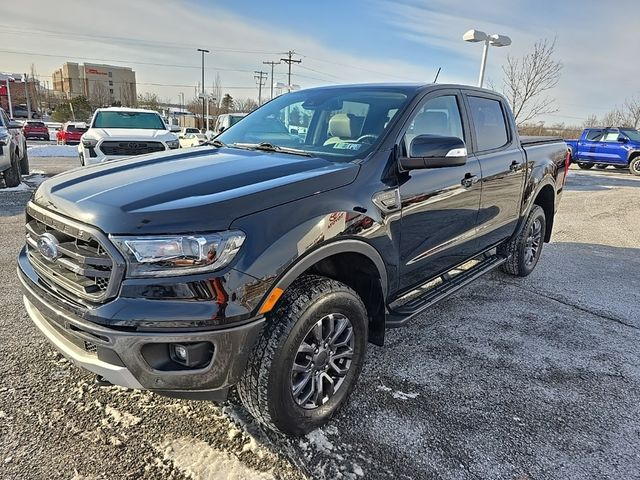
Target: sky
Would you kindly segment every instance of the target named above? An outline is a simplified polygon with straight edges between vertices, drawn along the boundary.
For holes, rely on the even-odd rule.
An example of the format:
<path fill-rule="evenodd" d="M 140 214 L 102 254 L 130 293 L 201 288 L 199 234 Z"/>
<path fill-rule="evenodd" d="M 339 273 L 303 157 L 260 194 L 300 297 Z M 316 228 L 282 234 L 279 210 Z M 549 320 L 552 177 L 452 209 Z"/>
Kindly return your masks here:
<path fill-rule="evenodd" d="M 468 0 L 326 0 L 310 2 L 239 0 L 228 2 L 213 0 L 111 0 L 103 2 L 68 0 L 22 0 L 5 4 L 0 19 L 0 72 L 28 72 L 33 63 L 41 81 L 50 81 L 52 72 L 66 61 L 102 63 L 132 67 L 136 72 L 139 92 L 153 92 L 177 104 L 180 91 L 190 100 L 201 77 L 199 48 L 208 49 L 205 85 L 210 86 L 216 74 L 220 75 L 223 91 L 237 98 L 257 98 L 258 91 L 254 77 L 255 70 L 270 71 L 263 61 L 277 61 L 292 49 L 303 62 L 292 66 L 292 83 L 305 87 L 341 83 L 417 81 L 431 83 L 440 67 L 439 83 L 476 84 L 483 46 L 462 41 L 462 33 L 471 28 L 510 36 L 513 43 L 508 47 L 489 49 L 486 77 L 500 90 L 503 78 L 501 67 L 509 55 L 519 57 L 531 51 L 536 40 L 558 38 L 555 58 L 563 63 L 562 78 L 550 95 L 556 100 L 557 112 L 537 119 L 548 123 L 580 124 L 591 114 L 601 116 L 628 97 L 640 94 L 637 29 L 640 7 L 639 0 L 582 1 Z M 286 64 L 275 66 L 275 81 L 286 83 Z"/>

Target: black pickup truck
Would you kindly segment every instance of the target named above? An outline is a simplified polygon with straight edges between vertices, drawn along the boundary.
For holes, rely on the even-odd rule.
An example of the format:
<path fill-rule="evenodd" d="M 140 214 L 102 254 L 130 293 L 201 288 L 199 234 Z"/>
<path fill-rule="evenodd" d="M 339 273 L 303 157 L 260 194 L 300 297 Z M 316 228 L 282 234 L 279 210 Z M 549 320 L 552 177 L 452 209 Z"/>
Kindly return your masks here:
<path fill-rule="evenodd" d="M 204 147 L 154 154 L 68 172 L 42 183 L 26 210 L 26 245 L 19 256 L 18 270 L 28 314 L 54 346 L 78 365 L 96 374 L 97 381 L 187 398 L 224 400 L 231 386 L 249 412 L 268 427 L 300 435 L 328 421 L 353 390 L 362 367 L 368 342 L 382 346 L 386 328 L 401 326 L 438 301 L 498 266 L 510 275 L 527 276 L 536 266 L 545 241 L 549 241 L 569 162 L 566 144 L 560 139 L 520 139 L 506 100 L 495 92 L 457 85 L 373 84 L 316 88 L 283 95 L 259 108 Z"/>

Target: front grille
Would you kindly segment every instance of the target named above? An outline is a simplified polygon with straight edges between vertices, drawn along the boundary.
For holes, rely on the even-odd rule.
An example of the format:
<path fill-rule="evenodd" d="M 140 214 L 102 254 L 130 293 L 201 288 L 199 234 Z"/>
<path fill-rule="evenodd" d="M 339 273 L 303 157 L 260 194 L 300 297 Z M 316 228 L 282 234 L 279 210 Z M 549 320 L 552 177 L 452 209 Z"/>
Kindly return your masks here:
<path fill-rule="evenodd" d="M 121 279 L 122 269 L 115 258 L 117 254 L 105 236 L 95 229 L 54 214 L 30 203 L 27 208 L 26 241 L 28 257 L 36 272 L 46 283 L 73 295 L 76 299 L 93 302 L 101 302 L 114 295 Z M 45 257 L 39 247 L 38 242 L 45 234 L 54 237 L 58 254 L 54 260 Z"/>
<path fill-rule="evenodd" d="M 161 142 L 151 142 L 111 141 L 104 141 L 99 147 L 104 154 L 110 156 L 131 156 L 163 151 L 166 149 Z"/>

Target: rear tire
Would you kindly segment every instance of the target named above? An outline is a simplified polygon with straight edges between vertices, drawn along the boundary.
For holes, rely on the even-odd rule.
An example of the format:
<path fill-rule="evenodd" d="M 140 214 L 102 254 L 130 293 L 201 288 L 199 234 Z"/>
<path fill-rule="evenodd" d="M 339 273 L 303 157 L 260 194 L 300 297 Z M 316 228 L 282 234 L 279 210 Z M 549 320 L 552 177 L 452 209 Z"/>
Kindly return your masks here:
<path fill-rule="evenodd" d="M 594 165 L 590 163 L 586 163 L 578 162 L 578 165 L 580 169 L 586 170 L 591 169 Z"/>
<path fill-rule="evenodd" d="M 636 176 L 640 176 L 640 154 L 632 159 L 631 160 L 629 164 L 629 169 L 630 173 Z"/>
<path fill-rule="evenodd" d="M 247 367 L 237 387 L 239 398 L 246 409 L 261 423 L 270 429 L 293 435 L 302 435 L 327 423 L 345 402 L 355 386 L 363 364 L 367 345 L 368 316 L 363 302 L 353 290 L 341 282 L 320 276 L 308 275 L 300 278 L 290 286 L 274 311 L 268 317 L 262 334 L 250 355 Z"/>
<path fill-rule="evenodd" d="M 19 186 L 21 182 L 20 169 L 17 159 L 15 158 L 15 154 L 11 154 L 11 167 L 3 172 L 4 177 L 5 185 L 10 188 Z"/>
<path fill-rule="evenodd" d="M 540 257 L 544 243 L 544 238 L 546 230 L 546 219 L 544 211 L 540 206 L 534 205 L 521 231 L 516 237 L 509 240 L 498 248 L 498 253 L 502 255 L 509 256 L 509 258 L 501 267 L 504 272 L 511 275 L 524 277 L 529 275 L 535 268 Z"/>
<path fill-rule="evenodd" d="M 21 175 L 29 175 L 30 173 L 30 167 L 27 148 L 26 143 L 24 146 L 24 152 L 22 157 L 20 161 L 20 171 Z"/>

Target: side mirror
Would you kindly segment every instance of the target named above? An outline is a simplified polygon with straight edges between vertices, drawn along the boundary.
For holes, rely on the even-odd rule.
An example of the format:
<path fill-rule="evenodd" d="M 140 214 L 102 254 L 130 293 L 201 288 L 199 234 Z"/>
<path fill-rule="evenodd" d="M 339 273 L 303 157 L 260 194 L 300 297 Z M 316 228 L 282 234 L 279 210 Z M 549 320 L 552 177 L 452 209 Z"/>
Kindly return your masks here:
<path fill-rule="evenodd" d="M 10 129 L 22 129 L 23 126 L 19 123 L 14 121 L 10 121 L 8 124 L 7 128 Z"/>
<path fill-rule="evenodd" d="M 619 135 L 617 139 L 618 142 L 624 143 L 628 143 L 629 139 L 625 136 L 621 135 Z"/>
<path fill-rule="evenodd" d="M 400 158 L 400 164 L 402 168 L 406 170 L 432 168 L 436 168 L 465 165 L 467 158 L 467 151 L 464 141 L 456 137 L 447 137 L 431 135 L 420 135 L 412 139 L 409 150 L 409 157 L 404 157 Z"/>
<path fill-rule="evenodd" d="M 218 130 L 218 132 L 222 133 L 225 129 L 225 127 L 224 126 L 220 126 Z"/>

